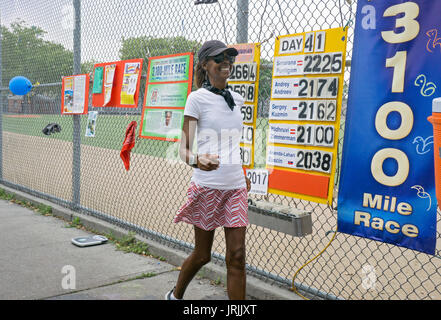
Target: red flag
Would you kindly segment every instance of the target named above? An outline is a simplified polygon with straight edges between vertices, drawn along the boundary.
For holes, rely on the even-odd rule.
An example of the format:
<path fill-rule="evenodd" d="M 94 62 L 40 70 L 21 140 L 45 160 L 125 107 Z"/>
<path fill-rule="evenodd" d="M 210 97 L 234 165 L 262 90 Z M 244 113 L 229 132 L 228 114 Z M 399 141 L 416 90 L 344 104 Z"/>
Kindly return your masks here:
<path fill-rule="evenodd" d="M 128 126 L 126 130 L 125 137 L 122 148 L 120 154 L 120 156 L 124 163 L 124 165 L 127 171 L 129 170 L 130 164 L 130 154 L 131 150 L 135 145 L 135 132 L 137 124 L 137 122 L 136 121 L 132 121 Z"/>

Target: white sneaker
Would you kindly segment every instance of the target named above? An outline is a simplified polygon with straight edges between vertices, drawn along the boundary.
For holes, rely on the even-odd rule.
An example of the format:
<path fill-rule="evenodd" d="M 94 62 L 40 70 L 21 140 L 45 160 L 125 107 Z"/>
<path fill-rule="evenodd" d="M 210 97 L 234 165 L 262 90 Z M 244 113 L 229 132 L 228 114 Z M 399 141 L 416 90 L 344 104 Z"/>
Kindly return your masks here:
<path fill-rule="evenodd" d="M 174 292 L 175 286 L 174 288 L 165 294 L 165 300 L 182 300 L 184 299 L 180 299 L 176 298 L 173 294 L 173 290 Z"/>

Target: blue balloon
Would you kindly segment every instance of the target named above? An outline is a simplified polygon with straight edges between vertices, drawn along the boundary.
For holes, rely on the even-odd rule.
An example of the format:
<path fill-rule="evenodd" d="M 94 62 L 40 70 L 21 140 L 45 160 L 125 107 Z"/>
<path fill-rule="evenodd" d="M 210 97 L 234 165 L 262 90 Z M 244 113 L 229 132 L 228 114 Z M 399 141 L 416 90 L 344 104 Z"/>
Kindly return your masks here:
<path fill-rule="evenodd" d="M 9 88 L 12 93 L 16 95 L 24 95 L 28 93 L 32 88 L 32 84 L 28 78 L 21 76 L 17 76 L 13 78 L 12 78 L 9 83 Z"/>

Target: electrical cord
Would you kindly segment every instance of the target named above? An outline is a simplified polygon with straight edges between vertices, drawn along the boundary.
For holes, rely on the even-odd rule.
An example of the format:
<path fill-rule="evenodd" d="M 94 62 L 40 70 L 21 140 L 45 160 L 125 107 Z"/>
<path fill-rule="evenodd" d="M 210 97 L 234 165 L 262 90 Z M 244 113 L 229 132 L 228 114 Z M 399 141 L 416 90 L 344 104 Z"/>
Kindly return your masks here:
<path fill-rule="evenodd" d="M 330 245 L 335 238 L 337 233 L 337 230 L 333 231 L 330 231 L 335 233 L 329 242 L 322 251 L 317 254 L 316 256 L 307 262 L 298 269 L 294 275 L 292 281 L 292 289 L 294 292 L 305 300 L 310 300 L 298 292 L 297 288 L 295 286 L 295 279 L 300 271 L 307 265 L 313 261 L 323 253 Z M 328 232 L 325 234 L 327 235 L 330 233 Z"/>

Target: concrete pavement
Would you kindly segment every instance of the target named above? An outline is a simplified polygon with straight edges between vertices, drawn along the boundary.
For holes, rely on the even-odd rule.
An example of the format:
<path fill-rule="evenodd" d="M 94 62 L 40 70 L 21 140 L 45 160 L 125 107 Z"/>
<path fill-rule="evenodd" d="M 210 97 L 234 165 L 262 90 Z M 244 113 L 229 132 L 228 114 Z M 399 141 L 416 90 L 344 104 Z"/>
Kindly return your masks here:
<path fill-rule="evenodd" d="M 137 236 L 137 239 L 147 243 L 150 252 L 157 256 L 165 257 L 165 261 L 146 256 L 119 251 L 111 241 L 101 245 L 80 248 L 71 243 L 71 238 L 95 234 L 86 230 L 70 227 L 69 222 L 78 216 L 85 227 L 102 234 L 112 234 L 119 238 L 127 234 L 126 230 L 87 215 L 82 215 L 47 201 L 1 185 L 6 192 L 14 194 L 17 199 L 29 201 L 35 205 L 44 204 L 51 206 L 53 216 L 45 216 L 23 206 L 4 200 L 0 200 L 0 299 L 96 300 L 163 300 L 165 293 L 173 287 L 176 282 L 179 272 L 177 268 L 188 255 L 179 251 Z M 202 271 L 203 278 L 199 275 L 191 282 L 183 299 L 188 300 L 228 300 L 225 285 L 215 283 L 214 279 L 220 279 L 225 284 L 225 269 L 210 262 Z M 266 299 L 301 300 L 298 296 L 288 290 L 267 284 L 247 275 L 247 299 Z"/>
<path fill-rule="evenodd" d="M 179 274 L 176 267 L 168 263 L 152 258 L 116 250 L 116 246 L 110 242 L 101 245 L 81 248 L 72 244 L 71 239 L 75 237 L 88 236 L 92 233 L 76 228 L 68 228 L 69 224 L 65 221 L 52 217 L 44 216 L 24 207 L 4 200 L 0 200 L 0 299 L 115 299 L 119 300 L 132 299 L 162 300 L 166 291 L 172 288 Z M 223 287 L 212 285 L 208 279 L 195 279 L 190 285 L 185 298 L 190 299 L 228 299 Z"/>

